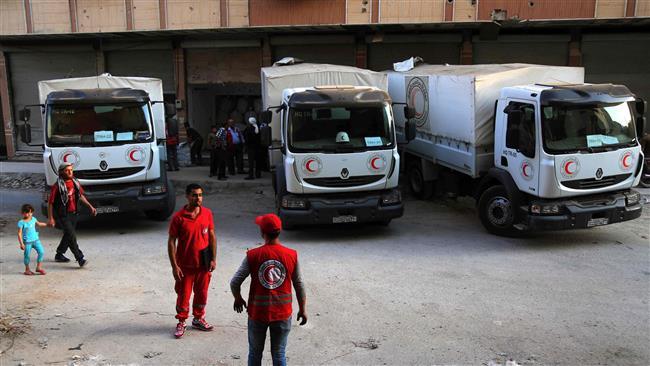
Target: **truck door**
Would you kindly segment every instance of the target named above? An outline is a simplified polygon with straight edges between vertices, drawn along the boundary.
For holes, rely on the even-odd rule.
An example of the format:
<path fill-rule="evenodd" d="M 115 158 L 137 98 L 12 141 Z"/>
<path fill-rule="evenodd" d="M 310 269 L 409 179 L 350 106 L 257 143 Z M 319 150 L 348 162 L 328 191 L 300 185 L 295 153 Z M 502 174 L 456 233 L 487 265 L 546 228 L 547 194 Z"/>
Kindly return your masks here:
<path fill-rule="evenodd" d="M 501 149 L 495 149 L 495 153 L 500 150 L 499 158 L 495 159 L 496 166 L 508 171 L 521 191 L 536 195 L 538 188 L 538 176 L 539 169 L 537 155 L 538 147 L 536 143 L 537 130 L 536 125 L 537 108 L 535 102 L 506 99 L 504 103 L 500 100 L 496 115 L 500 115 L 502 123 L 498 123 L 496 133 L 495 147 Z"/>

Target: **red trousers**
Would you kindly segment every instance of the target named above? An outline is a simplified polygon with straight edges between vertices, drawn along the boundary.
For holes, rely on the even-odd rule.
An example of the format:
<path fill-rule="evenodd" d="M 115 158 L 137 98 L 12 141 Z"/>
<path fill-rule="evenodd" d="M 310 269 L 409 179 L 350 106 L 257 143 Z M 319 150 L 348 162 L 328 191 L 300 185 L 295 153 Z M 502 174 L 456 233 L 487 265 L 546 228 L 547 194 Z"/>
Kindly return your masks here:
<path fill-rule="evenodd" d="M 193 316 L 196 318 L 203 318 L 205 314 L 205 307 L 207 303 L 208 292 L 211 276 L 211 272 L 200 269 L 192 269 L 182 268 L 183 276 L 180 280 L 175 282 L 175 290 L 177 294 L 176 311 L 177 313 L 176 318 L 180 321 L 185 321 L 189 315 L 189 303 L 192 292 L 194 292 L 193 303 Z"/>

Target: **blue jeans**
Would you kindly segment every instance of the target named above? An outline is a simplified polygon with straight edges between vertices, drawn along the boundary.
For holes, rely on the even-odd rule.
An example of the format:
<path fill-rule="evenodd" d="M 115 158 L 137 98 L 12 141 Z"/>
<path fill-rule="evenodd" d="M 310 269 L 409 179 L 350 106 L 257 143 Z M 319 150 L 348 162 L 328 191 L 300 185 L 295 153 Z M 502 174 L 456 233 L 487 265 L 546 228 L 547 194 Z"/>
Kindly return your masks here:
<path fill-rule="evenodd" d="M 257 366 L 261 365 L 263 350 L 264 350 L 267 328 L 270 328 L 271 353 L 274 366 L 286 366 L 286 362 L 285 351 L 288 337 L 291 327 L 291 316 L 286 320 L 267 323 L 258 322 L 249 318 L 248 323 L 248 337 L 249 345 L 248 366 Z"/>
<path fill-rule="evenodd" d="M 29 265 L 30 261 L 30 255 L 32 248 L 38 253 L 37 262 L 39 263 L 43 261 L 44 251 L 43 247 L 39 239 L 35 241 L 29 242 L 24 242 L 25 247 L 24 254 L 24 263 L 25 265 Z"/>

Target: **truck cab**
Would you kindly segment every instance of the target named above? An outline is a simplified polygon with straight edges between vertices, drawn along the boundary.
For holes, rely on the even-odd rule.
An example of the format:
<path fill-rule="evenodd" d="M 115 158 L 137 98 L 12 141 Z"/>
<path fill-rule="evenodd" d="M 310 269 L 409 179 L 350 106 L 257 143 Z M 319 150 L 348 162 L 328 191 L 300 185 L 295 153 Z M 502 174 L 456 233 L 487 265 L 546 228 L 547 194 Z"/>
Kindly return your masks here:
<path fill-rule="evenodd" d="M 277 209 L 285 227 L 308 224 L 323 224 L 357 222 L 378 222 L 386 224 L 403 214 L 403 205 L 398 187 L 399 159 L 391 101 L 387 93 L 375 87 L 326 86 L 322 87 L 284 89 L 281 104 L 276 110 L 280 115 L 281 145 L 271 149 L 271 165 L 275 167 L 274 183 Z M 262 119 L 270 120 L 270 110 L 267 116 Z"/>
<path fill-rule="evenodd" d="M 479 212 L 485 228 L 498 234 L 504 234 L 513 226 L 534 229 L 564 229 L 593 227 L 637 218 L 641 215 L 640 194 L 631 188 L 639 183 L 644 159 L 638 136 L 643 127 L 645 108 L 625 86 L 608 84 L 546 85 L 536 84 L 503 88 L 495 107 L 494 169 L 487 179 L 501 176 L 501 192 L 494 188 L 482 192 L 479 202 Z"/>
<path fill-rule="evenodd" d="M 47 201 L 49 197 L 49 187 L 55 184 L 58 176 L 57 167 L 62 163 L 71 163 L 74 168 L 74 174 L 84 188 L 86 197 L 97 209 L 98 213 L 115 213 L 129 211 L 143 211 L 151 219 L 164 220 L 173 212 L 175 205 L 175 195 L 171 182 L 166 175 L 161 148 L 165 132 L 157 128 L 155 121 L 161 119 L 162 107 L 154 114 L 149 94 L 144 90 L 128 88 L 98 88 L 94 89 L 67 89 L 52 91 L 43 96 L 44 146 L 43 160 L 47 186 L 44 193 L 43 211 L 47 213 Z"/>

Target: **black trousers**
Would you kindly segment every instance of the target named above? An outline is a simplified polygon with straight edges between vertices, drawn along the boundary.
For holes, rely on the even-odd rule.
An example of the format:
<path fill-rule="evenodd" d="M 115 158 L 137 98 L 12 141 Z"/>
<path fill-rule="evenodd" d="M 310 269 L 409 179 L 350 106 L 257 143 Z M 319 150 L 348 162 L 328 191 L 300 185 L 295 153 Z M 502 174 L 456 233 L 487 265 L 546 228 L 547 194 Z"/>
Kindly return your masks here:
<path fill-rule="evenodd" d="M 75 213 L 70 213 L 65 216 L 56 218 L 57 223 L 57 227 L 63 230 L 63 236 L 56 250 L 57 254 L 63 255 L 69 248 L 77 261 L 83 260 L 84 256 L 78 246 L 76 234 L 76 228 L 78 220 L 78 215 Z"/>
<path fill-rule="evenodd" d="M 228 172 L 231 176 L 235 174 L 235 166 L 237 169 L 237 173 L 244 173 L 243 158 L 243 144 L 236 144 L 233 149 L 228 150 L 229 155 L 228 158 Z"/>
<path fill-rule="evenodd" d="M 261 178 L 261 171 L 262 165 L 260 159 L 260 153 L 261 147 L 248 145 L 247 147 L 248 169 L 248 177 L 252 178 L 254 177 Z"/>
<path fill-rule="evenodd" d="M 171 170 L 179 170 L 178 160 L 177 149 L 177 145 L 167 145 L 166 147 L 167 155 L 168 169 Z"/>
<path fill-rule="evenodd" d="M 193 142 L 190 148 L 190 157 L 192 164 L 199 165 L 201 165 L 202 157 L 201 159 L 201 154 L 203 142 L 202 140 L 198 140 L 194 142 Z"/>
<path fill-rule="evenodd" d="M 224 178 L 226 175 L 226 151 L 220 148 L 216 148 L 211 150 L 210 157 L 210 176 L 218 175 L 218 178 Z"/>

